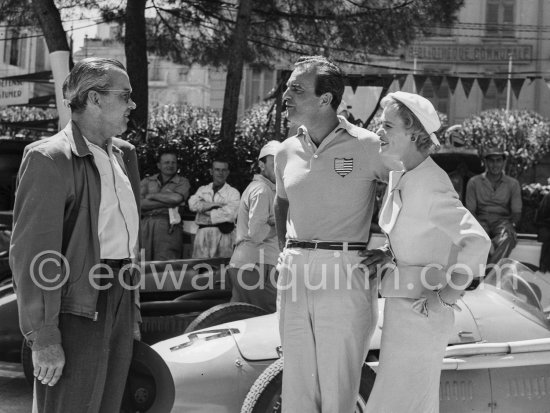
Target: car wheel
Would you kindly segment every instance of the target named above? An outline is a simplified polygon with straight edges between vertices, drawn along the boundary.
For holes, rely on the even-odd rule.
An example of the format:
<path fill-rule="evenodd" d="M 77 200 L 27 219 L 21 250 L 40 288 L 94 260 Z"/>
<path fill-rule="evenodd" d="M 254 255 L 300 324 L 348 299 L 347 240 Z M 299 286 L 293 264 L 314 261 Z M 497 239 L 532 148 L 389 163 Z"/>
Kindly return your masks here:
<path fill-rule="evenodd" d="M 283 362 L 284 358 L 280 358 L 268 367 L 256 380 L 247 395 L 241 409 L 241 413 L 277 413 L 281 412 L 281 405 L 282 401 L 281 397 Z M 361 377 L 360 389 L 355 410 L 356 413 L 361 413 L 366 411 L 366 404 L 374 384 L 375 374 L 373 370 L 365 363 L 362 368 Z"/>
<path fill-rule="evenodd" d="M 25 378 L 27 382 L 32 386 L 34 383 L 34 371 L 32 359 L 32 350 L 27 344 L 26 340 L 23 340 L 21 351 L 21 361 Z"/>
<path fill-rule="evenodd" d="M 142 342 L 134 341 L 133 355 L 127 379 L 122 402 L 121 413 L 132 413 L 136 412 L 149 413 L 169 413 L 172 409 L 175 398 L 175 388 L 172 376 L 168 367 L 159 354 Z"/>
<path fill-rule="evenodd" d="M 235 303 L 227 303 L 218 305 L 202 313 L 186 328 L 185 333 L 187 333 L 206 328 L 233 321 L 243 320 L 249 318 L 269 314 L 266 310 L 251 304 L 234 302 Z"/>

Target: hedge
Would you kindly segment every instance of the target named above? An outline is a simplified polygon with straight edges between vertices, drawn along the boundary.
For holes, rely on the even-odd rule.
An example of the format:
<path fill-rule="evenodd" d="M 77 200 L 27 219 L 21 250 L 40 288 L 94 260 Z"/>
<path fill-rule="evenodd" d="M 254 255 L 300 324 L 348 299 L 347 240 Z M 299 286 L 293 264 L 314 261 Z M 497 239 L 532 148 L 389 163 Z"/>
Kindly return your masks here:
<path fill-rule="evenodd" d="M 219 134 L 222 116 L 217 111 L 185 105 L 169 105 L 153 107 L 150 113 L 150 124 L 147 140 L 144 144 L 137 133 L 129 134 L 128 139 L 136 145 L 142 177 L 159 172 L 156 166 L 158 154 L 166 150 L 171 150 L 177 153 L 181 175 L 189 179 L 193 192 L 201 185 L 211 182 L 209 171 L 212 159 L 222 157 L 229 162 L 231 172 L 227 182 L 241 191 L 249 184 L 255 171 L 257 158 L 260 148 L 275 136 L 274 123 L 270 104 L 262 103 L 248 110 L 238 124 L 234 144 L 231 148 L 222 151 Z M 282 130 L 280 136 L 286 136 L 286 131 Z"/>

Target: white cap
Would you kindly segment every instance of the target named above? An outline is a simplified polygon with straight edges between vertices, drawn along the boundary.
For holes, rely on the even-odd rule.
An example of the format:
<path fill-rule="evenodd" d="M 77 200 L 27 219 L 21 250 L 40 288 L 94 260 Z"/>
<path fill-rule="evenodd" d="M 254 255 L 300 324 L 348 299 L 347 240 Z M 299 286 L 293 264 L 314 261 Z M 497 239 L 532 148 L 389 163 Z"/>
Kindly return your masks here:
<path fill-rule="evenodd" d="M 412 113 L 416 116 L 423 126 L 435 145 L 439 146 L 440 144 L 434 132 L 438 131 L 441 127 L 441 123 L 438 115 L 432 103 L 427 99 L 419 95 L 400 91 L 396 91 L 387 95 L 400 102 L 410 109 Z"/>
<path fill-rule="evenodd" d="M 269 155 L 273 155 L 273 156 L 277 153 L 280 148 L 281 144 L 281 142 L 275 140 L 271 140 L 261 148 L 258 158 L 259 159 Z"/>

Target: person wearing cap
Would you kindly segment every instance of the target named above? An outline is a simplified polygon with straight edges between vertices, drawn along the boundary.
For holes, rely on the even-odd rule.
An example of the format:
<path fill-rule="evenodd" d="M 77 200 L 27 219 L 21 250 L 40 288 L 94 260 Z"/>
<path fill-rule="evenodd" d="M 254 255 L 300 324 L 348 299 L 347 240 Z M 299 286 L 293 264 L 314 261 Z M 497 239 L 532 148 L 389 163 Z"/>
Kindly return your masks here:
<path fill-rule="evenodd" d="M 361 264 L 360 251 L 366 248 L 374 206 L 377 180 L 387 181 L 388 170 L 382 164 L 378 151 L 379 143 L 375 134 L 353 125 L 336 113 L 344 91 L 344 76 L 340 68 L 323 56 L 309 56 L 299 59 L 288 81 L 283 97 L 289 122 L 299 126 L 297 135 L 287 138 L 275 156 L 276 191 L 275 214 L 279 245 L 283 251 L 279 266 L 279 323 L 284 359 L 282 386 L 282 411 L 286 413 L 307 412 L 329 412 L 350 413 L 354 411 L 359 389 L 361 371 L 377 321 L 377 287 Z"/>
<path fill-rule="evenodd" d="M 472 177 L 467 183 L 465 205 L 476 217 L 492 239 L 492 246 L 488 264 L 496 264 L 501 259 L 507 257 L 516 244 L 517 238 L 515 229 L 521 219 L 522 204 L 521 189 L 519 182 L 515 179 L 505 174 L 504 170 L 507 153 L 501 146 L 490 146 L 479 152 L 483 157 L 486 169 L 484 173 Z"/>
<path fill-rule="evenodd" d="M 375 256 L 386 263 L 380 285 L 380 294 L 386 298 L 385 303 L 379 366 L 374 386 L 367 403 L 366 411 L 370 413 L 395 412 L 404 413 L 439 412 L 439 384 L 441 364 L 448 341 L 454 329 L 454 310 L 459 308 L 456 303 L 474 275 L 482 274 L 490 245 L 490 240 L 481 226 L 461 203 L 447 175 L 428 155 L 439 143 L 435 133 L 441 126 L 437 112 L 428 100 L 418 95 L 404 92 L 393 92 L 380 101 L 383 108 L 382 125 L 377 132 L 380 138 L 380 153 L 392 166 L 388 187 L 378 223 L 387 237 L 387 245 L 379 249 L 365 252 L 367 266 Z"/>
<path fill-rule="evenodd" d="M 276 234 L 273 205 L 275 193 L 274 157 L 281 145 L 279 141 L 272 140 L 262 147 L 258 156 L 260 173 L 255 175 L 252 181 L 242 194 L 238 211 L 236 233 L 236 245 L 230 263 L 230 267 L 228 271 L 232 295 L 231 301 L 249 303 L 264 309 L 270 313 L 275 312 L 277 292 L 276 286 L 277 272 L 275 268 L 280 251 Z"/>

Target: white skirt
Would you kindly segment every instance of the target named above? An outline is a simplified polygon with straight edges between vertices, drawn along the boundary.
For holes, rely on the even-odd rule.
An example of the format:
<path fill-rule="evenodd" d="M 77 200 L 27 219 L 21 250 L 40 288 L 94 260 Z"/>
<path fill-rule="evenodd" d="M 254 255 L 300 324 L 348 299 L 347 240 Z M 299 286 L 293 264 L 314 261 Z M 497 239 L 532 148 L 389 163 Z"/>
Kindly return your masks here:
<path fill-rule="evenodd" d="M 387 298 L 385 304 L 381 343 L 380 362 L 374 386 L 367 404 L 366 413 L 439 413 L 439 386 L 442 362 L 447 344 L 454 327 L 454 312 L 442 307 L 440 312 L 431 311 L 428 318 L 412 309 L 412 304 L 416 299 L 400 298 Z"/>

